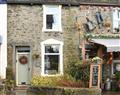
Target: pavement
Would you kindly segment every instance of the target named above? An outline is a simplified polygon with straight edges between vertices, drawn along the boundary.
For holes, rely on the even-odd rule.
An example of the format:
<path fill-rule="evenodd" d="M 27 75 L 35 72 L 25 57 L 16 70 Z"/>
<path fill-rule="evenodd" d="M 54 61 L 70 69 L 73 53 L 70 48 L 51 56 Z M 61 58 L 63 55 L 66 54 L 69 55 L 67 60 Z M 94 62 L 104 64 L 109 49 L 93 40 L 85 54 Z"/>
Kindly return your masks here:
<path fill-rule="evenodd" d="M 120 92 L 105 92 L 101 95 L 120 95 Z"/>

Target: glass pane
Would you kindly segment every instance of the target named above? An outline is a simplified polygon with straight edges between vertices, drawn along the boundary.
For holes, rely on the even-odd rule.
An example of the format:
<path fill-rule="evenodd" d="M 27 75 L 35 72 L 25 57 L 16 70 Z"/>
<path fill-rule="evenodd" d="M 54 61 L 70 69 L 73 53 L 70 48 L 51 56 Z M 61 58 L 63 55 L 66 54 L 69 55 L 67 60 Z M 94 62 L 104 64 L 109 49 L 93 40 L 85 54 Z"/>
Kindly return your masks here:
<path fill-rule="evenodd" d="M 54 23 L 54 19 L 52 14 L 48 14 L 50 15 L 46 15 L 46 28 L 48 29 L 52 29 L 53 23 Z"/>
<path fill-rule="evenodd" d="M 93 74 L 92 81 L 92 86 L 97 86 L 98 84 L 98 66 L 94 66 L 93 68 L 93 72 L 92 76 Z"/>
<path fill-rule="evenodd" d="M 48 45 L 46 46 L 45 47 L 45 53 L 59 53 L 59 45 Z"/>
<path fill-rule="evenodd" d="M 114 62 L 113 65 L 113 74 L 117 73 L 115 72 L 120 72 L 120 62 Z"/>
<path fill-rule="evenodd" d="M 54 18 L 53 29 L 59 29 L 60 25 L 60 20 L 59 22 L 60 15 L 56 14 L 54 14 Z"/>
<path fill-rule="evenodd" d="M 44 73 L 47 74 L 55 74 L 59 73 L 59 55 L 45 55 L 45 66 L 44 71 L 45 69 Z"/>
<path fill-rule="evenodd" d="M 59 16 L 59 6 L 58 6 L 48 5 L 50 6 L 46 6 L 46 13 L 49 14 L 58 14 Z"/>

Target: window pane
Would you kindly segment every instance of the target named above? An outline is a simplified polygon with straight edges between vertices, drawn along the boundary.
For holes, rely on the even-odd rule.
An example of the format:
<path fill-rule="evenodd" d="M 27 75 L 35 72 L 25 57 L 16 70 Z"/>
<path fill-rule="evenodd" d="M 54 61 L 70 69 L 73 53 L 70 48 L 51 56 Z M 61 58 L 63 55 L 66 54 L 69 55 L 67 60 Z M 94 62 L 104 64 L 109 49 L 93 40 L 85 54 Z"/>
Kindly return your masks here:
<path fill-rule="evenodd" d="M 120 62 L 114 62 L 113 65 L 113 74 L 114 74 L 119 71 L 120 71 Z"/>
<path fill-rule="evenodd" d="M 55 74 L 59 73 L 59 55 L 45 55 L 45 66 L 44 71 L 45 69 L 44 73 L 47 74 Z"/>
<path fill-rule="evenodd" d="M 60 20 L 59 22 L 60 15 L 56 14 L 54 14 L 54 18 L 53 29 L 58 29 L 60 25 Z"/>
<path fill-rule="evenodd" d="M 46 46 L 45 47 L 45 53 L 59 53 L 59 45 L 48 45 Z"/>
<path fill-rule="evenodd" d="M 49 5 L 47 5 L 46 8 L 46 13 L 49 14 L 59 14 L 59 6 Z"/>
<path fill-rule="evenodd" d="M 48 29 L 52 29 L 54 20 L 53 17 L 53 15 L 46 15 L 46 28 Z"/>
<path fill-rule="evenodd" d="M 113 32 L 119 32 L 120 22 L 120 14 L 119 10 L 115 9 L 117 10 L 113 11 Z"/>

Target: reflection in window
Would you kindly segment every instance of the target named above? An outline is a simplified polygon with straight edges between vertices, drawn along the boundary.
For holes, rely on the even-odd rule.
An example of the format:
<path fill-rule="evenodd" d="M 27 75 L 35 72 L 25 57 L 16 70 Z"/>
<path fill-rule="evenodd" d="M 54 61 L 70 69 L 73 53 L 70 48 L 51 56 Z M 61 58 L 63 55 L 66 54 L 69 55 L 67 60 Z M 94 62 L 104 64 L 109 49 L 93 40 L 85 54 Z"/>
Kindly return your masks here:
<path fill-rule="evenodd" d="M 113 67 L 112 65 L 113 73 L 114 75 L 116 72 L 120 72 L 120 61 L 116 62 L 113 62 Z"/>
<path fill-rule="evenodd" d="M 45 47 L 45 53 L 59 53 L 59 45 L 48 45 L 46 46 Z"/>
<path fill-rule="evenodd" d="M 46 15 L 46 29 L 52 29 L 53 25 L 54 22 L 53 15 Z"/>
<path fill-rule="evenodd" d="M 47 74 L 55 74 L 59 73 L 59 55 L 45 55 L 45 67 L 44 71 L 45 69 L 44 73 Z"/>
<path fill-rule="evenodd" d="M 44 74 L 48 74 L 53 75 L 51 74 L 56 74 L 60 73 L 60 62 L 59 64 L 60 60 L 59 61 L 60 57 L 59 50 L 59 45 L 45 45 L 45 49 L 44 58 L 45 62 L 44 60 Z"/>

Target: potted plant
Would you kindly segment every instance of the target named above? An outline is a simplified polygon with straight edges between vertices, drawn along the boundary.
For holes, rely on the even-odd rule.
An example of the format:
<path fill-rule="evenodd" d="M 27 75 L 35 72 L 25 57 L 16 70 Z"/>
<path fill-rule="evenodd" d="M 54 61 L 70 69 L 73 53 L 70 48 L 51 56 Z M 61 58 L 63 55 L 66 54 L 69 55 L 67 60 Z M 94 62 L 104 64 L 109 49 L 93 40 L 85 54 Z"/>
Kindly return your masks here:
<path fill-rule="evenodd" d="M 93 63 L 98 64 L 102 63 L 102 59 L 100 57 L 96 56 L 97 57 L 93 57 L 92 60 Z"/>
<path fill-rule="evenodd" d="M 32 55 L 33 59 L 38 59 L 39 58 L 39 54 L 37 53 L 35 53 Z"/>
<path fill-rule="evenodd" d="M 115 73 L 115 77 L 117 84 L 116 82 L 117 86 L 117 90 L 119 90 L 120 88 L 120 71 L 116 71 Z"/>
<path fill-rule="evenodd" d="M 107 22 L 103 25 L 107 28 L 109 28 L 111 25 L 111 23 L 109 22 Z"/>

